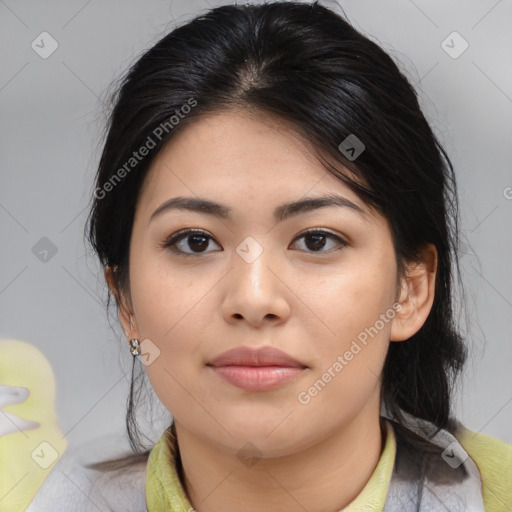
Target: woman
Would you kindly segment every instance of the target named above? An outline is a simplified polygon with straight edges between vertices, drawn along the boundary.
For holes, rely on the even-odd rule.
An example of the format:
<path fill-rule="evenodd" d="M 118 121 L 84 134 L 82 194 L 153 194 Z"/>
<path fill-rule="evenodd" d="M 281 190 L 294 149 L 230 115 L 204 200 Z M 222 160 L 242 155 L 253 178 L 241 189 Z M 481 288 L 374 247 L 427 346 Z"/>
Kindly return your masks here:
<path fill-rule="evenodd" d="M 134 457 L 92 465 L 79 472 L 72 465 L 56 467 L 29 510 L 41 509 L 68 469 L 77 472 L 67 509 L 240 511 L 429 510 L 512 511 L 512 445 L 463 428 L 453 415 L 451 394 L 467 353 L 452 316 L 452 267 L 457 270 L 458 215 L 456 185 L 451 163 L 422 114 L 413 88 L 386 53 L 333 12 L 317 3 L 276 2 L 268 4 L 218 7 L 169 33 L 131 67 L 117 94 L 98 171 L 87 234 L 101 262 L 132 354 L 142 362 L 155 392 L 174 420 L 151 450 L 142 452 L 134 417 L 134 370 L 127 422 Z"/>

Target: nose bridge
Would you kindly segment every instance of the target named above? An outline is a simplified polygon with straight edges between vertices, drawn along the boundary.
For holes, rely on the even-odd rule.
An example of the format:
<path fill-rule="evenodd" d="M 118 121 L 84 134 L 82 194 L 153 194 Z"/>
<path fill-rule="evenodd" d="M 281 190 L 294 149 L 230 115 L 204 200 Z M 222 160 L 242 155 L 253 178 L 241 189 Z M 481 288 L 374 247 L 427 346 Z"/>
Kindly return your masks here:
<path fill-rule="evenodd" d="M 280 285 L 274 255 L 270 247 L 265 247 L 265 236 L 258 241 L 253 237 L 247 236 L 236 248 L 233 260 L 233 268 L 223 304 L 223 314 L 228 322 L 244 319 L 254 326 L 259 326 L 265 318 L 271 318 L 275 320 L 286 321 L 290 314 L 290 305 L 287 298 L 283 294 L 284 290 Z"/>
<path fill-rule="evenodd" d="M 261 288 L 263 278 L 266 282 L 266 273 L 272 273 L 267 266 L 271 267 L 269 259 L 270 253 L 270 248 L 264 246 L 264 242 L 260 237 L 260 243 L 253 236 L 247 236 L 236 248 L 235 264 L 236 268 L 236 278 L 244 281 L 249 284 L 253 288 Z"/>
<path fill-rule="evenodd" d="M 230 317 L 243 317 L 255 325 L 260 323 L 264 317 L 273 317 L 285 318 L 289 313 L 289 306 L 281 288 L 275 263 L 275 259 L 270 246 L 265 246 L 265 241 L 269 238 L 261 237 L 258 242 L 255 237 L 248 236 L 237 246 L 233 264 L 234 268 L 227 294 L 226 311 Z"/>

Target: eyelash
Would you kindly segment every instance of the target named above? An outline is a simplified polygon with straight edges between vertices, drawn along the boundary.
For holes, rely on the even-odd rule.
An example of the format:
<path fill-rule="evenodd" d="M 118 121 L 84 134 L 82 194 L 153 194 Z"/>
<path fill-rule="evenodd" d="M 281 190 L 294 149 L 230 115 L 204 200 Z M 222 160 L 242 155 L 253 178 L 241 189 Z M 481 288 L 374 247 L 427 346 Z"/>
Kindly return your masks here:
<path fill-rule="evenodd" d="M 187 229 L 178 232 L 166 238 L 160 246 L 161 248 L 168 249 L 178 255 L 187 257 L 190 256 L 200 256 L 212 251 L 197 252 L 188 253 L 176 249 L 175 245 L 182 240 L 193 235 L 202 235 L 206 238 L 213 240 L 213 237 L 206 232 L 201 230 L 194 230 Z M 345 241 L 338 236 L 328 231 L 313 228 L 303 232 L 295 238 L 292 242 L 293 243 L 306 236 L 314 234 L 326 236 L 337 241 L 342 247 L 342 248 L 348 245 Z M 305 251 L 312 254 L 324 254 L 334 252 L 332 249 L 328 251 Z"/>

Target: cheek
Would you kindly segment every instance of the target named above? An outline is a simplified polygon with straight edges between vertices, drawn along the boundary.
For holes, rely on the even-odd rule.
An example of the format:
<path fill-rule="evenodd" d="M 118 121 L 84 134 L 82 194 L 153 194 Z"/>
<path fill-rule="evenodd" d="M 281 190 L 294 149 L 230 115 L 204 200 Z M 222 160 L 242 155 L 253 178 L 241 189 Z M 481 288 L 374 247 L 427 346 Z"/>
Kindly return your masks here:
<path fill-rule="evenodd" d="M 332 423 L 348 421 L 370 401 L 378 401 L 380 381 L 380 377 L 389 345 L 389 334 L 392 318 L 386 318 L 387 322 L 380 320 L 380 316 L 390 309 L 389 295 L 382 292 L 381 283 L 376 283 L 370 279 L 366 282 L 346 280 L 337 283 L 330 283 L 337 288 L 332 294 L 324 293 L 320 305 L 327 303 L 332 305 L 321 309 L 329 329 L 322 329 L 329 334 L 319 336 L 318 332 L 311 338 L 315 345 L 315 364 L 310 378 L 306 379 L 297 396 L 297 401 L 304 406 L 316 428 L 324 422 L 327 410 Z"/>
<path fill-rule="evenodd" d="M 131 285 L 132 299 L 140 335 L 142 339 L 149 339 L 157 348 L 158 355 L 151 363 L 146 365 L 146 371 L 151 384 L 160 401 L 171 411 L 178 410 L 190 403 L 190 396 L 186 391 L 191 388 L 190 377 L 202 362 L 200 346 L 207 330 L 212 324 L 213 312 L 208 309 L 212 304 L 205 295 L 205 291 L 211 287 L 206 280 L 197 275 L 191 280 L 191 272 L 172 273 L 162 265 L 135 266 L 138 272 L 131 277 Z"/>
<path fill-rule="evenodd" d="M 309 307 L 304 309 L 307 314 L 307 330 L 312 339 L 321 337 L 326 342 L 317 345 L 324 355 L 342 352 L 349 348 L 353 340 L 358 338 L 364 343 L 365 335 L 371 339 L 368 329 L 376 337 L 386 340 L 392 323 L 389 317 L 383 323 L 380 319 L 383 313 L 392 318 L 394 311 L 391 307 L 393 303 L 395 275 L 392 268 L 385 268 L 377 262 L 361 263 L 352 266 L 343 272 L 320 279 L 308 278 L 300 284 L 302 302 Z M 376 322 L 377 336 L 374 329 Z"/>
<path fill-rule="evenodd" d="M 380 260 L 355 262 L 347 271 L 316 282 L 316 289 L 304 285 L 302 290 L 315 289 L 316 293 L 311 293 L 303 300 L 318 315 L 311 317 L 307 329 L 310 333 L 311 339 L 315 341 L 316 363 L 312 375 L 301 389 L 303 402 L 310 400 L 308 407 L 323 409 L 327 407 L 331 409 L 334 417 L 349 415 L 366 403 L 377 391 L 380 376 L 389 345 L 389 333 L 395 312 L 392 308 L 394 293 L 395 274 L 392 260 L 386 260 L 382 251 Z"/>
<path fill-rule="evenodd" d="M 204 328 L 199 319 L 208 315 L 203 311 L 208 302 L 204 296 L 209 287 L 207 279 L 192 267 L 188 270 L 179 269 L 174 271 L 165 258 L 158 259 L 153 256 L 150 264 L 135 266 L 138 270 L 134 276 L 131 289 L 133 302 L 139 328 L 142 335 L 153 340 L 160 345 L 161 350 L 179 354 L 180 349 L 185 350 L 191 350 L 195 347 L 181 341 L 187 338 L 199 341 L 199 335 Z"/>

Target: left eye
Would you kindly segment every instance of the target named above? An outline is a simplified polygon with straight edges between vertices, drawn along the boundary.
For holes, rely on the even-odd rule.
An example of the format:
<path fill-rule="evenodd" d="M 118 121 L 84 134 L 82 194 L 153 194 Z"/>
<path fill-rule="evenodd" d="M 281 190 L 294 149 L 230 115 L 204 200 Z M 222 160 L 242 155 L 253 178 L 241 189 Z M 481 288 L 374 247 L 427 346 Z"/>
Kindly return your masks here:
<path fill-rule="evenodd" d="M 186 256 L 196 254 L 196 255 L 212 251 L 206 251 L 209 245 L 209 242 L 215 240 L 209 234 L 203 231 L 185 230 L 172 235 L 165 240 L 161 246 L 164 248 L 168 248 L 177 254 Z M 323 249 L 328 245 L 327 240 L 333 241 L 342 247 L 348 244 L 338 236 L 326 231 L 318 230 L 311 230 L 303 233 L 298 236 L 293 240 L 292 244 L 297 241 L 303 239 L 305 240 L 306 252 L 330 252 Z M 188 248 L 193 250 L 191 252 L 184 250 Z"/>
<path fill-rule="evenodd" d="M 326 231 L 314 230 L 310 230 L 298 236 L 294 241 L 299 240 L 304 238 L 307 242 L 305 244 L 308 248 L 312 248 L 313 250 L 307 252 L 330 252 L 321 250 L 327 245 L 325 240 L 333 240 L 342 247 L 347 244 L 341 238 L 334 234 Z"/>

